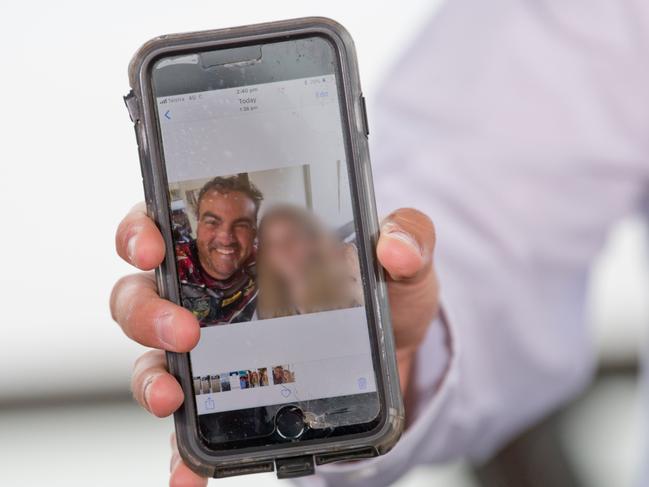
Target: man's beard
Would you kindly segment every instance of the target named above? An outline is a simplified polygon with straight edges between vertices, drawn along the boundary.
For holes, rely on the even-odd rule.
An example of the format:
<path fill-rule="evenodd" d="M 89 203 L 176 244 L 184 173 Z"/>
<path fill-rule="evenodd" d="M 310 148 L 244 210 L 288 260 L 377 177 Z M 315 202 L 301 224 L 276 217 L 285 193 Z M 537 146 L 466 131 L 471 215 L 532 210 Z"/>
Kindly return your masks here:
<path fill-rule="evenodd" d="M 208 265 L 203 264 L 209 274 L 215 279 L 224 280 L 228 279 L 240 269 L 241 261 L 241 254 L 242 250 L 240 245 L 231 245 L 227 246 L 211 244 L 207 246 L 207 254 L 206 256 Z"/>

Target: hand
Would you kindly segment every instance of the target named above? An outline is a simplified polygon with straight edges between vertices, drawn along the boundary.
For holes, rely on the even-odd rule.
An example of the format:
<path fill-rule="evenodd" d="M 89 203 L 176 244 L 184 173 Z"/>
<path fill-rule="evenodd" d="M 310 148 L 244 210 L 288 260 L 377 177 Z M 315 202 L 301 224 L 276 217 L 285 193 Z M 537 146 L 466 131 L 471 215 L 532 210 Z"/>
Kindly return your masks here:
<path fill-rule="evenodd" d="M 387 275 L 389 301 L 397 351 L 396 352 L 403 395 L 407 398 L 407 390 L 414 357 L 425 336 L 430 324 L 439 312 L 439 288 L 433 265 L 433 252 L 436 238 L 433 224 L 426 215 L 417 210 L 407 208 L 397 210 L 384 219 L 381 225 L 381 233 L 377 247 L 377 256 Z"/>
<path fill-rule="evenodd" d="M 165 254 L 164 242 L 155 224 L 146 214 L 144 205 L 140 204 L 133 208 L 119 225 L 116 236 L 117 253 L 125 260 L 145 272 L 124 277 L 115 284 L 110 299 L 111 314 L 127 336 L 141 344 L 157 349 L 147 352 L 135 362 L 132 380 L 132 391 L 137 402 L 157 417 L 168 416 L 181 406 L 184 398 L 180 385 L 167 370 L 164 351 L 189 352 L 197 343 L 200 336 L 199 324 L 191 312 L 158 296 L 154 276 L 151 271 L 161 263 Z M 438 286 L 432 264 L 432 257 L 435 240 L 434 228 L 430 219 L 420 212 L 412 209 L 400 209 L 389 215 L 382 223 L 377 255 L 388 276 L 388 292 L 390 300 L 402 391 L 407 389 L 414 356 L 425 335 L 429 325 L 438 312 Z M 171 487 L 204 487 L 208 480 L 200 477 L 184 465 L 178 453 L 175 440 L 172 435 L 173 452 L 170 483 Z"/>

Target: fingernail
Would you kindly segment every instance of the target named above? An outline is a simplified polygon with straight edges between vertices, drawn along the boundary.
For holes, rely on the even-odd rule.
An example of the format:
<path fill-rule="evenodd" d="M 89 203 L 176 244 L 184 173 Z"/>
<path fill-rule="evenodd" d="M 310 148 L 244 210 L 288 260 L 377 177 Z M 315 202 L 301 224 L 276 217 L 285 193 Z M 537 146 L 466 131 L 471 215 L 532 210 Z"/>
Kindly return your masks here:
<path fill-rule="evenodd" d="M 173 452 L 170 461 L 170 473 L 172 473 L 176 467 L 180 458 L 179 455 L 180 454 L 174 453 Z"/>
<path fill-rule="evenodd" d="M 406 244 L 415 250 L 418 254 L 422 255 L 423 252 L 419 244 L 415 238 L 410 234 L 402 229 L 399 225 L 392 221 L 385 221 L 381 227 L 381 234 L 387 237 L 396 239 Z"/>
<path fill-rule="evenodd" d="M 155 325 L 156 333 L 160 341 L 164 344 L 166 349 L 175 350 L 176 346 L 176 337 L 172 313 L 166 313 L 156 318 Z"/>
<path fill-rule="evenodd" d="M 146 408 L 150 410 L 150 400 L 151 386 L 155 380 L 155 376 L 150 376 L 146 378 L 143 388 L 143 395 L 145 406 Z"/>
<path fill-rule="evenodd" d="M 131 263 L 135 263 L 136 250 L 137 238 L 137 233 L 129 238 L 126 249 L 128 258 Z"/>

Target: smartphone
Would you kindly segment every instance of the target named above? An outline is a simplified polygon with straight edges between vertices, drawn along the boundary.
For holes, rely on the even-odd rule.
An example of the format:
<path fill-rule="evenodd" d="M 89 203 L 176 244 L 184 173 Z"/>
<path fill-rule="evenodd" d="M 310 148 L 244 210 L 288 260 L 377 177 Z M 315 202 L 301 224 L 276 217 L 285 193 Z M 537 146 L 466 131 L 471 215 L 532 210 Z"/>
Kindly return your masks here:
<path fill-rule="evenodd" d="M 124 98 L 135 126 L 148 213 L 159 224 L 168 252 L 156 275 L 160 295 L 189 309 L 201 324 L 201 340 L 189 354 L 167 354 L 169 368 L 185 391 L 184 405 L 175 415 L 178 446 L 184 461 L 197 472 L 210 478 L 274 470 L 280 478 L 313 474 L 316 465 L 376 456 L 387 452 L 401 435 L 404 413 L 400 392 L 384 277 L 375 255 L 378 230 L 369 159 L 367 122 L 352 39 L 338 23 L 324 18 L 308 18 L 221 30 L 162 36 L 143 44 L 129 66 L 131 92 Z"/>

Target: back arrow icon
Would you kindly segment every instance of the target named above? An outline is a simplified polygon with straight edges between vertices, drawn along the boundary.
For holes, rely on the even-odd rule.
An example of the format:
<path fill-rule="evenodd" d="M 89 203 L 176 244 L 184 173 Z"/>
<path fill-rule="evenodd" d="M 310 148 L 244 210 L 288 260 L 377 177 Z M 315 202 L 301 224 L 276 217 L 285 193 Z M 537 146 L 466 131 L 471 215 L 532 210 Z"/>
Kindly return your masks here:
<path fill-rule="evenodd" d="M 170 114 L 170 110 L 167 110 L 164 114 L 165 118 L 166 118 L 170 120 L 171 118 Z"/>

